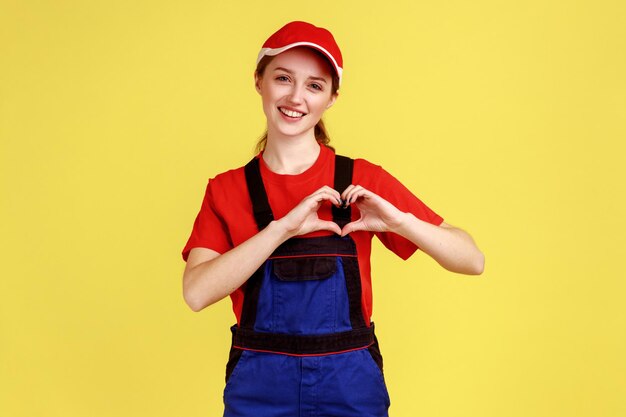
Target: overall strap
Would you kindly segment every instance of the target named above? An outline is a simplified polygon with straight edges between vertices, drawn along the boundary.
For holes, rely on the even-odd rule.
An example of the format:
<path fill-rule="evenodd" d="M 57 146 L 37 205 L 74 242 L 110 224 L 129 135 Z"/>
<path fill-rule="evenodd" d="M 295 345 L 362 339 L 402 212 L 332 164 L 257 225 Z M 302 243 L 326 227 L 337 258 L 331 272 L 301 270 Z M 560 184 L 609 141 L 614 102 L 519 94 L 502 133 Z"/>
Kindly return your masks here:
<path fill-rule="evenodd" d="M 246 181 L 250 198 L 252 202 L 254 215 L 259 231 L 263 229 L 274 219 L 272 211 L 268 201 L 267 194 L 262 179 L 260 171 L 259 159 L 255 157 L 244 167 L 245 173 Z"/>
<path fill-rule="evenodd" d="M 352 184 L 353 166 L 353 159 L 345 156 L 335 155 L 334 189 L 341 193 L 350 185 Z M 351 210 L 350 206 L 346 207 L 337 207 L 333 205 L 332 207 L 333 221 L 338 224 L 341 229 L 351 220 Z"/>
<path fill-rule="evenodd" d="M 244 168 L 249 195 L 252 202 L 254 217 L 258 227 L 259 231 L 266 227 L 274 218 L 263 183 L 260 171 L 260 166 L 259 159 L 255 157 Z M 352 183 L 353 165 L 353 159 L 339 155 L 335 155 L 334 189 L 341 193 Z M 349 206 L 346 208 L 339 208 L 333 205 L 332 208 L 333 220 L 341 227 L 350 222 L 351 210 Z"/>

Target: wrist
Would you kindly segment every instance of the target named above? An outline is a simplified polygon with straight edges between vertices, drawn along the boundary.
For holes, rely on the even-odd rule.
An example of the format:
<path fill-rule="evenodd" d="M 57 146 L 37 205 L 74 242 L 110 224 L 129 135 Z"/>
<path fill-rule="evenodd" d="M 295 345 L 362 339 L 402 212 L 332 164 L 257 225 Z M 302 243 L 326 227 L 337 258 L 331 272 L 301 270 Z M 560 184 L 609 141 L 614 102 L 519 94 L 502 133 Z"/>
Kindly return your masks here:
<path fill-rule="evenodd" d="M 390 228 L 391 232 L 401 235 L 405 234 L 407 229 L 409 228 L 411 223 L 416 217 L 412 213 L 408 212 L 400 212 L 396 219 L 394 223 Z"/>
<path fill-rule="evenodd" d="M 281 243 L 287 240 L 292 237 L 293 237 L 293 233 L 290 232 L 288 228 L 284 225 L 284 221 L 281 219 L 277 220 L 274 220 L 270 222 L 266 228 L 269 232 L 273 234 Z"/>

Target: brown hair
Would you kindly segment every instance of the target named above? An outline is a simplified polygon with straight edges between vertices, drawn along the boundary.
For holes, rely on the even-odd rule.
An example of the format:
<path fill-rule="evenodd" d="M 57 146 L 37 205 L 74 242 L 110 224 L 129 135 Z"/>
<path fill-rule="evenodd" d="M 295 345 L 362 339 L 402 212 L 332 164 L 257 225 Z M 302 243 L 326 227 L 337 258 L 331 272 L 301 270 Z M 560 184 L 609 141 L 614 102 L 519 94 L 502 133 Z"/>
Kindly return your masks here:
<path fill-rule="evenodd" d="M 314 136 L 318 143 L 325 145 L 334 151 L 334 148 L 329 145 L 330 139 L 329 135 L 325 127 L 322 119 L 320 119 L 314 129 Z M 255 74 L 260 78 L 262 78 L 265 70 L 274 57 L 266 55 L 259 62 L 255 71 Z M 339 88 L 339 77 L 328 63 L 331 70 L 332 78 L 331 94 L 336 94 Z M 264 149 L 267 141 L 267 129 L 257 143 L 255 147 L 255 152 L 258 153 Z M 327 60 L 326 56 L 314 49 L 311 49 L 316 53 Z"/>

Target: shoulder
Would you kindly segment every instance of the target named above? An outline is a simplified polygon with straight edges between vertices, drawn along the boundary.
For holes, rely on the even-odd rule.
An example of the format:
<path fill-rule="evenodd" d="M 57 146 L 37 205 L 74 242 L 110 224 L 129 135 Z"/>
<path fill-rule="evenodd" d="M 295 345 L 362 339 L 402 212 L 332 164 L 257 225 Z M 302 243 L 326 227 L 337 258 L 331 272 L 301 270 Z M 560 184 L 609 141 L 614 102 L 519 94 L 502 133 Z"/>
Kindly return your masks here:
<path fill-rule="evenodd" d="M 337 155 L 349 158 L 353 160 L 353 174 L 355 178 L 364 176 L 369 175 L 373 173 L 379 172 L 383 169 L 380 165 L 373 163 L 363 158 L 357 157 L 347 154 L 341 153 L 337 153 Z"/>
<path fill-rule="evenodd" d="M 381 165 L 372 162 L 363 158 L 353 158 L 354 162 L 353 175 L 353 182 L 366 186 L 366 184 L 372 184 L 377 182 L 385 176 L 386 172 Z"/>
<path fill-rule="evenodd" d="M 229 195 L 234 195 L 241 191 L 246 189 L 245 169 L 245 165 L 216 174 L 216 175 L 208 179 L 207 191 L 211 193 L 215 197 L 228 198 Z"/>
<path fill-rule="evenodd" d="M 235 183 L 239 182 L 243 179 L 245 179 L 244 166 L 242 166 L 237 168 L 231 169 L 220 173 L 209 179 L 209 182 L 212 183 L 216 186 L 224 186 Z"/>
<path fill-rule="evenodd" d="M 380 165 L 363 158 L 354 158 L 353 184 L 358 184 L 380 195 L 386 195 L 399 193 L 403 194 L 408 191 L 401 181 Z"/>
<path fill-rule="evenodd" d="M 362 158 L 354 158 L 354 172 L 361 174 L 368 174 L 382 171 L 382 166 L 379 165 Z"/>

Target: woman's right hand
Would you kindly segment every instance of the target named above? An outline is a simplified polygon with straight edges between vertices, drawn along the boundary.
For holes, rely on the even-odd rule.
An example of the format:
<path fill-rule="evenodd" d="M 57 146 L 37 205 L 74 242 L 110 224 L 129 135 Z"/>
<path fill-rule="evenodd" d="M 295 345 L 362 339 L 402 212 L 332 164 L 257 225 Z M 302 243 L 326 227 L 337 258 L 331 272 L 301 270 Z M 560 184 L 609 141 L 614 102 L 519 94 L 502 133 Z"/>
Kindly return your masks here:
<path fill-rule="evenodd" d="M 335 222 L 322 220 L 318 216 L 318 211 L 324 201 L 328 201 L 337 206 L 341 206 L 341 198 L 339 192 L 328 186 L 323 186 L 312 194 L 306 197 L 286 215 L 277 221 L 284 229 L 289 237 L 297 236 L 321 230 L 328 230 L 340 235 L 342 230 Z"/>
<path fill-rule="evenodd" d="M 183 294 L 188 305 L 195 311 L 199 311 L 232 293 L 246 281 L 272 253 L 277 247 L 290 237 L 301 235 L 320 230 L 328 230 L 341 235 L 341 230 L 336 223 L 319 219 L 317 212 L 325 200 L 339 206 L 340 194 L 329 186 L 324 186 L 304 199 L 286 215 L 278 220 L 274 220 L 265 228 L 237 246 L 222 254 L 206 248 L 193 248 L 190 252 L 183 278 Z"/>

